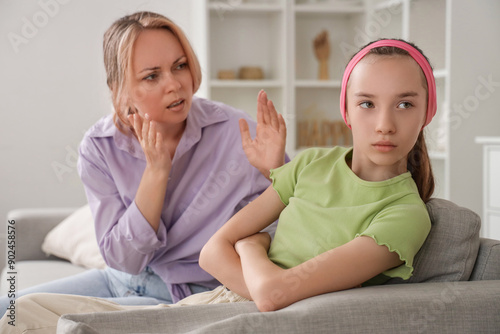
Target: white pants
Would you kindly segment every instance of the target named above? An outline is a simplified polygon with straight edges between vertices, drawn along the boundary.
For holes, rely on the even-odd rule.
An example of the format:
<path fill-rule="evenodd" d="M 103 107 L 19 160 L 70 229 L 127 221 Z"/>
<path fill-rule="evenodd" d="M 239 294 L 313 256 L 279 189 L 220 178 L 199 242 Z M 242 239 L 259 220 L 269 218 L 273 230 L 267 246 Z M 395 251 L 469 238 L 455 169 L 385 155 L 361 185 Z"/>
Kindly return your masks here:
<path fill-rule="evenodd" d="M 16 300 L 16 310 L 15 317 L 10 316 L 8 311 L 0 320 L 0 325 L 1 333 L 9 334 L 11 333 L 22 334 L 51 334 L 56 333 L 57 325 L 60 316 L 64 314 L 87 313 L 119 311 L 141 309 L 141 310 L 194 305 L 226 303 L 247 301 L 249 300 L 234 293 L 228 290 L 223 286 L 219 286 L 213 290 L 192 295 L 182 300 L 175 304 L 162 304 L 151 306 L 127 306 L 118 304 L 105 299 L 74 295 L 39 293 L 31 294 L 21 297 Z M 15 326 L 11 325 L 14 320 Z"/>

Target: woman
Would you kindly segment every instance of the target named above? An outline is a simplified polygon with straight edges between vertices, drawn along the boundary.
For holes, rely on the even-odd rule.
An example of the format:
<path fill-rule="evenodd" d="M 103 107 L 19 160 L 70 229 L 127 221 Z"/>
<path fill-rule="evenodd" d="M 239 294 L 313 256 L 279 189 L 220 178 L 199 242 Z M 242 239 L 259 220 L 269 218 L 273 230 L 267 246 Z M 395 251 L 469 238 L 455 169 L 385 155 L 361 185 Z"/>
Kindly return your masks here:
<path fill-rule="evenodd" d="M 284 163 L 285 127 L 283 118 L 277 114 L 264 92 L 258 94 L 258 126 L 244 113 L 223 104 L 193 97 L 201 82 L 201 70 L 195 54 L 182 30 L 173 22 L 161 15 L 149 12 L 140 12 L 122 18 L 113 23 L 104 36 L 104 61 L 115 113 L 101 119 L 87 132 L 81 144 L 78 168 L 94 218 L 99 248 L 109 268 L 102 270 L 91 270 L 79 275 L 19 292 L 17 297 L 35 292 L 51 292 L 108 298 L 125 305 L 172 303 L 192 294 L 214 288 L 220 283 L 200 268 L 198 262 L 200 250 L 207 241 L 230 217 L 255 198 L 269 185 L 269 170 Z M 0 304 L 4 311 L 10 301 L 4 296 Z M 250 131 L 258 133 L 255 139 L 251 139 Z M 244 148 L 237 144 L 242 139 Z"/>

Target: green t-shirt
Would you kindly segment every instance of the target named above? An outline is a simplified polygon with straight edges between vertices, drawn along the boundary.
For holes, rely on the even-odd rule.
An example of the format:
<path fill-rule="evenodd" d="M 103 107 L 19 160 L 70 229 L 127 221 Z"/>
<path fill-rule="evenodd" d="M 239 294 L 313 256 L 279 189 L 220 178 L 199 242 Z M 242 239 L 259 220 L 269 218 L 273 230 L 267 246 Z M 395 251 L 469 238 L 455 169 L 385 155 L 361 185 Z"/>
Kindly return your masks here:
<path fill-rule="evenodd" d="M 384 181 L 376 182 L 364 181 L 354 174 L 346 162 L 352 155 L 352 148 L 334 147 L 336 148 L 313 148 L 303 151 L 287 164 L 271 171 L 273 187 L 286 207 L 280 215 L 276 233 L 269 251 L 269 258 L 276 264 L 284 268 L 294 267 L 324 252 L 344 244 L 359 236 L 370 236 L 379 244 L 387 246 L 390 250 L 398 253 L 404 264 L 386 271 L 365 284 L 380 283 L 390 277 L 410 278 L 413 270 L 413 259 L 428 235 L 431 225 L 426 207 L 418 194 L 418 190 L 409 172 Z"/>

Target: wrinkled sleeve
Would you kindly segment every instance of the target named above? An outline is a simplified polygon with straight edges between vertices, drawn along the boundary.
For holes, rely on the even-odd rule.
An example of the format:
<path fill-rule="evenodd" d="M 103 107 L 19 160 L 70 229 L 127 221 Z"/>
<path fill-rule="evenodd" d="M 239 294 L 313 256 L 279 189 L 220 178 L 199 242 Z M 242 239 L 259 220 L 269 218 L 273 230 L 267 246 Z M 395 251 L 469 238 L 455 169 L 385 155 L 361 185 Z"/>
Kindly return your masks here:
<path fill-rule="evenodd" d="M 134 199 L 131 199 L 130 203 L 124 203 L 104 158 L 93 138 L 85 137 L 79 149 L 78 170 L 85 189 L 88 201 L 95 222 L 96 234 L 100 250 L 107 265 L 115 269 L 132 274 L 138 274 L 148 265 L 156 250 L 166 245 L 166 227 L 161 223 L 157 234 L 136 206 Z"/>
<path fill-rule="evenodd" d="M 415 256 L 420 249 L 426 239 L 431 227 L 431 223 L 428 213 L 424 204 L 420 203 L 413 204 L 405 203 L 391 206 L 383 210 L 375 217 L 373 221 L 366 230 L 355 236 L 367 236 L 373 238 L 377 244 L 386 246 L 392 252 L 396 252 L 404 263 L 397 267 L 381 273 L 388 277 L 399 277 L 403 279 L 409 279 L 413 271 L 413 261 Z"/>

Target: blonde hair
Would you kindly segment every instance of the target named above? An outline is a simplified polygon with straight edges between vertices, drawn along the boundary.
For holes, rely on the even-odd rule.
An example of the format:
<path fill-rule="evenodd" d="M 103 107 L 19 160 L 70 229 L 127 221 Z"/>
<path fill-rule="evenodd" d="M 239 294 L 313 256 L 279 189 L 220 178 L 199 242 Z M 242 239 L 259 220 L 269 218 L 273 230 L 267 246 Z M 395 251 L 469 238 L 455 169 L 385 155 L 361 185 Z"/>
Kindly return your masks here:
<path fill-rule="evenodd" d="M 131 125 L 126 117 L 130 112 L 130 108 L 127 104 L 125 90 L 126 90 L 127 72 L 131 71 L 131 66 L 133 46 L 139 35 L 144 29 L 165 29 L 169 31 L 177 38 L 183 49 L 187 58 L 188 65 L 193 81 L 193 94 L 197 91 L 200 85 L 202 77 L 200 65 L 195 53 L 182 29 L 173 22 L 164 16 L 153 12 L 138 12 L 119 19 L 112 24 L 105 33 L 103 41 L 104 63 L 107 76 L 107 84 L 111 91 L 114 110 L 113 119 L 116 127 L 122 132 L 127 134 L 130 133 Z"/>

